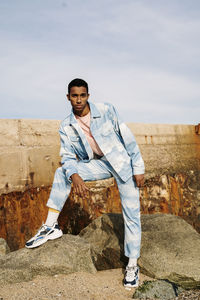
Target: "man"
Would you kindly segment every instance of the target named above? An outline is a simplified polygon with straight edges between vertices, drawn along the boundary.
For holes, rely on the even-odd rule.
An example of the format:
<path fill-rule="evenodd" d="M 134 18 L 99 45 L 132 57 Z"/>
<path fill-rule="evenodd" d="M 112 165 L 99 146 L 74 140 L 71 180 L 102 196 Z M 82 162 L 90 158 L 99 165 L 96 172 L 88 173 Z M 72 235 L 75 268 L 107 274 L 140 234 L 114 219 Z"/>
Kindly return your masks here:
<path fill-rule="evenodd" d="M 48 215 L 45 224 L 41 227 L 36 235 L 26 243 L 26 248 L 34 248 L 44 243 L 48 240 L 55 239 L 62 236 L 62 232 L 58 226 L 57 221 L 59 215 L 70 192 L 72 182 L 76 193 L 84 198 L 88 191 L 85 181 L 98 180 L 104 179 L 113 176 L 116 180 L 120 195 L 124 220 L 125 232 L 124 250 L 126 255 L 129 259 L 125 274 L 124 285 L 132 287 L 138 286 L 139 280 L 139 269 L 137 265 L 137 259 L 140 255 L 141 230 L 140 217 L 139 188 L 144 184 L 144 164 L 137 144 L 134 137 L 128 127 L 119 118 L 115 109 L 111 104 L 105 103 L 100 103 L 94 104 L 89 101 L 88 85 L 83 79 L 74 79 L 69 83 L 67 97 L 70 102 L 72 107 L 72 111 L 62 123 L 59 130 L 61 141 L 61 148 L 60 153 L 62 166 L 56 170 L 51 192 L 47 205 L 49 209 Z"/>

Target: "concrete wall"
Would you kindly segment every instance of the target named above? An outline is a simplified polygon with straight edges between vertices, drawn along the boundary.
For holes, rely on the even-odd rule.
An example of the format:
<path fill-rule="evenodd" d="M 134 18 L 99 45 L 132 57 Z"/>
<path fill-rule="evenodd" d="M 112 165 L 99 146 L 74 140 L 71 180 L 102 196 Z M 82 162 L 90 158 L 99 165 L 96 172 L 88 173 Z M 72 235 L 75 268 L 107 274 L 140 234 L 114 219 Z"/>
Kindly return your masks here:
<path fill-rule="evenodd" d="M 60 121 L 44 120 L 0 120 L 0 236 L 6 239 L 12 251 L 24 246 L 25 241 L 31 237 L 46 218 L 47 211 L 46 202 L 48 198 L 55 170 L 60 164 L 59 150 L 60 146 L 58 131 Z M 181 216 L 191 224 L 200 232 L 200 135 L 195 134 L 195 125 L 139 124 L 127 124 L 134 134 L 142 152 L 146 167 L 146 183 L 140 195 L 142 213 L 169 213 Z M 59 218 L 59 223 L 64 232 L 76 234 L 95 218 L 103 213 L 121 211 L 121 205 L 118 190 L 113 178 L 105 180 L 87 183 L 91 194 L 85 198 L 78 197 L 73 190 L 68 198 Z"/>
<path fill-rule="evenodd" d="M 59 137 L 57 133 L 60 121 L 48 120 L 15 120 L 1 119 L 0 122 L 0 194 L 4 193 L 8 193 L 12 191 L 22 191 L 31 186 L 43 186 L 50 185 L 52 181 L 54 172 L 59 165 L 60 158 L 59 155 Z"/>
<path fill-rule="evenodd" d="M 15 191 L 22 191 L 30 187 L 38 187 L 51 185 L 55 169 L 59 166 L 60 159 L 59 154 L 60 143 L 59 139 L 58 130 L 60 121 L 52 120 L 16 120 L 0 119 L 0 194 Z M 200 170 L 200 135 L 195 134 L 195 125 L 176 125 L 131 123 L 128 125 L 134 134 L 142 152 L 146 167 L 146 178 L 150 178 L 160 174 L 168 174 L 193 170 Z"/>
<path fill-rule="evenodd" d="M 181 173 L 185 172 L 189 170 L 200 170 L 200 136 L 195 133 L 195 125 L 178 125 L 156 124 L 134 124 L 132 123 L 128 125 L 134 134 L 139 145 L 145 161 L 146 169 L 146 178 L 150 178 L 162 174 L 169 174 L 181 172 Z"/>

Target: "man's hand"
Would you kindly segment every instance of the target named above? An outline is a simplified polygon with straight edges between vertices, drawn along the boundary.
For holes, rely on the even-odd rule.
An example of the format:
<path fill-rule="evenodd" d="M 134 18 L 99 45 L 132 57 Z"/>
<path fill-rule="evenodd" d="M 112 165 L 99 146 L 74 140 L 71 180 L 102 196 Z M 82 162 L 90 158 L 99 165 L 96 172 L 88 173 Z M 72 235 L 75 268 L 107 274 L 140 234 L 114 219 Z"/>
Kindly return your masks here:
<path fill-rule="evenodd" d="M 144 174 L 137 174 L 139 175 L 135 175 L 133 176 L 135 181 L 138 188 L 142 187 L 144 184 Z"/>
<path fill-rule="evenodd" d="M 80 196 L 86 196 L 89 190 L 82 178 L 76 173 L 71 175 L 71 178 L 75 192 Z"/>

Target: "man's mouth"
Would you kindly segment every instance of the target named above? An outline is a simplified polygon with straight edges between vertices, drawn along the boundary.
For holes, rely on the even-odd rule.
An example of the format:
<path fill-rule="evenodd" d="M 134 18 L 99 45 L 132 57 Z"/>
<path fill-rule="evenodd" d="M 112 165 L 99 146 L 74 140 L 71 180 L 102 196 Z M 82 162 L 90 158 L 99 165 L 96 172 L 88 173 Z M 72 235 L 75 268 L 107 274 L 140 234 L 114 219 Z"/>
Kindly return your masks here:
<path fill-rule="evenodd" d="M 81 109 L 82 107 L 82 105 L 76 105 L 75 108 L 77 109 Z"/>

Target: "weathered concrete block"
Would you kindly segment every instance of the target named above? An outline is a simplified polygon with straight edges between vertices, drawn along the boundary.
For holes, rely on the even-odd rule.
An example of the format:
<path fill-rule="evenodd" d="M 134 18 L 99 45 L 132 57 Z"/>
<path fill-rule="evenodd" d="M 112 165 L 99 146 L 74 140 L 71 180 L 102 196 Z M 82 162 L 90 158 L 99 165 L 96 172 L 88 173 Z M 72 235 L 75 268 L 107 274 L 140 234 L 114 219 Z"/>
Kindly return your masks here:
<path fill-rule="evenodd" d="M 162 174 L 169 174 L 181 172 L 185 172 L 189 170 L 200 170 L 200 141 L 199 137 L 195 133 L 195 125 L 179 125 L 157 124 L 147 124 L 129 123 L 128 125 L 131 130 L 134 134 L 139 145 L 145 162 L 146 170 L 146 177 L 149 178 Z"/>
<path fill-rule="evenodd" d="M 200 142 L 199 137 L 195 133 L 195 127 L 192 125 L 179 125 L 130 123 L 128 125 L 134 134 L 139 145 L 146 165 L 146 178 L 150 178 L 162 174 L 168 174 L 200 169 Z M 60 121 L 54 120 L 5 120 L 0 120 L 0 133 L 1 137 L 0 141 L 1 153 L 7 155 L 10 151 L 15 153 L 15 148 L 19 147 L 18 149 L 25 157 L 22 157 L 26 171 L 22 176 L 20 184 L 16 184 L 15 178 L 10 184 L 17 190 L 23 190 L 21 183 L 25 189 L 28 179 L 28 184 L 32 182 L 32 176 L 30 179 L 30 172 L 36 178 L 39 185 L 45 179 L 41 170 L 45 169 L 46 165 L 42 158 L 39 159 L 41 148 L 46 147 L 47 153 L 42 154 L 45 159 L 49 160 L 53 163 L 58 161 L 60 144 L 58 130 Z M 36 167 L 26 161 L 26 152 L 23 152 L 25 148 L 28 152 L 31 148 L 37 157 L 34 161 Z M 53 173 L 55 169 L 48 166 L 46 180 L 43 184 L 51 185 L 53 174 L 48 176 L 49 171 Z M 13 161 L 9 159 L 6 161 L 8 170 L 13 170 Z M 14 189 L 2 190 L 2 188 L 7 181 L 7 179 L 1 184 L 1 192 L 8 192 Z M 38 169 L 38 161 L 42 162 L 43 167 Z M 28 170 L 30 164 L 32 169 L 40 170 L 36 173 L 34 170 Z M 42 175 L 40 181 L 40 171 Z M 48 153 L 50 150 L 51 154 Z M 0 160 L 4 161 L 5 159 Z"/>
<path fill-rule="evenodd" d="M 59 127 L 60 121 L 56 120 L 36 120 L 24 119 L 20 119 L 20 123 L 19 132 L 20 130 L 21 143 L 22 145 L 27 147 L 42 146 L 52 146 L 59 145 L 60 143 L 58 131 Z"/>
<path fill-rule="evenodd" d="M 195 125 L 188 125 L 176 124 L 178 125 L 172 124 L 157 124 L 137 123 L 127 123 L 128 127 L 129 127 L 136 137 L 143 136 L 144 136 L 144 140 L 143 140 L 145 143 L 145 136 L 147 137 L 151 137 L 151 136 L 167 138 L 169 137 L 178 136 L 178 135 L 183 137 L 183 139 L 187 139 L 190 135 L 190 137 L 194 136 Z"/>
<path fill-rule="evenodd" d="M 20 141 L 18 128 L 18 124 L 19 120 L 7 119 L 0 119 L 0 147 L 13 146 L 15 147 L 20 145 Z"/>
<path fill-rule="evenodd" d="M 35 148 L 25 148 L 24 153 L 24 157 L 26 161 L 27 179 L 28 184 L 31 186 L 38 187 L 44 185 L 42 186 L 47 186 L 51 184 L 52 184 L 54 176 L 55 171 L 59 166 L 60 159 L 59 152 L 59 143 L 58 145 L 46 147 L 47 146 L 42 146 Z"/>
<path fill-rule="evenodd" d="M 0 194 L 8 192 L 15 190 L 23 190 L 26 185 L 26 177 L 27 179 L 26 170 L 26 164 L 24 160 L 23 149 L 22 149 L 18 147 L 13 147 L 6 149 L 0 153 Z"/>

